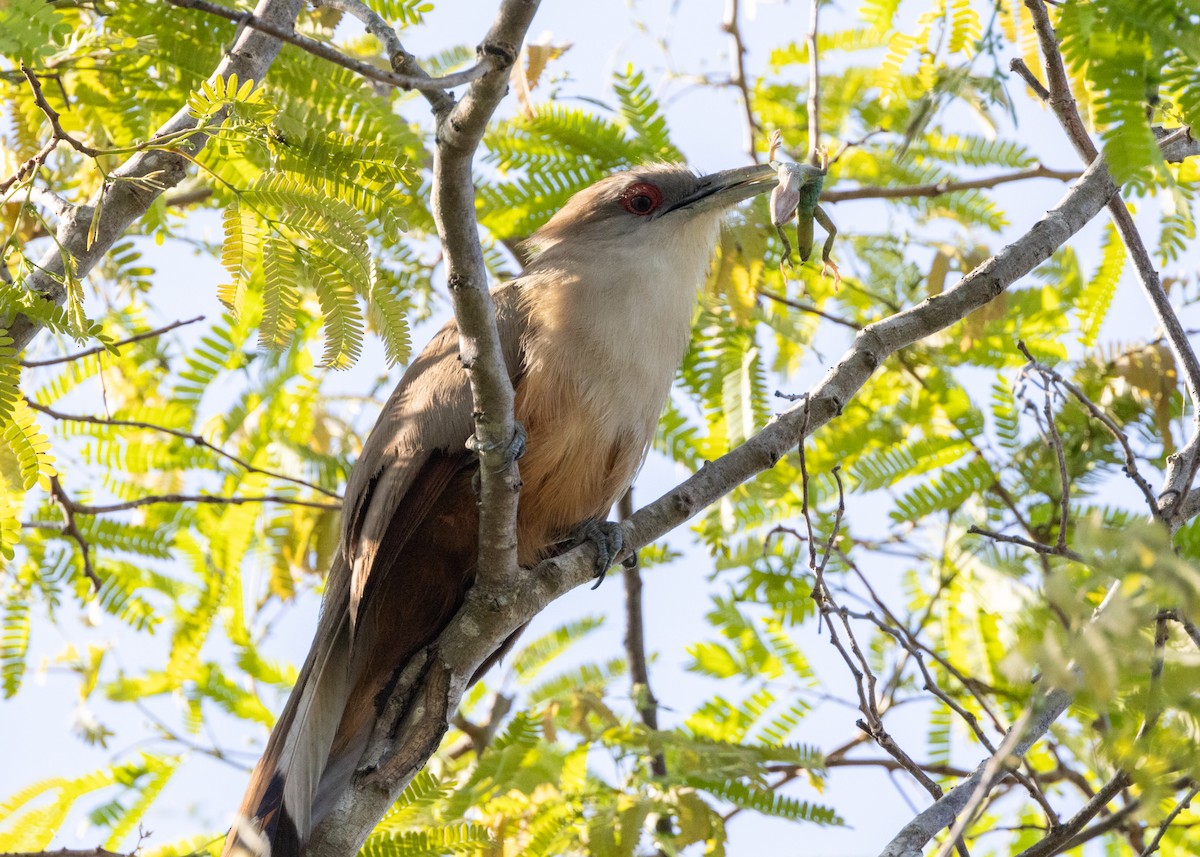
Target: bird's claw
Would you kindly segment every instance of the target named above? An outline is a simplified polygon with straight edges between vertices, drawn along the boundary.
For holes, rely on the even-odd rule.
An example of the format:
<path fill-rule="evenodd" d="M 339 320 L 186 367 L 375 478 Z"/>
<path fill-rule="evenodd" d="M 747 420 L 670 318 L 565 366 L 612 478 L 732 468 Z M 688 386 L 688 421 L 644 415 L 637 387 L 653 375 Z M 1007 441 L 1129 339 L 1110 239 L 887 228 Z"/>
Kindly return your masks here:
<path fill-rule="evenodd" d="M 504 460 L 499 470 L 502 471 L 510 469 L 526 452 L 527 436 L 527 431 L 521 423 L 514 421 L 513 426 L 513 435 L 504 451 Z M 472 434 L 466 441 L 466 447 L 477 454 L 485 450 L 485 446 Z M 472 487 L 476 495 L 480 494 L 481 482 L 480 472 L 476 470 L 472 478 Z"/>
<path fill-rule="evenodd" d="M 573 548 L 589 542 L 593 545 L 597 553 L 594 569 L 595 583 L 592 588 L 597 588 L 603 581 L 606 573 L 623 549 L 623 531 L 619 523 L 594 519 L 589 519 L 578 526 L 570 538 L 567 548 Z M 633 559 L 636 563 L 636 554 Z"/>

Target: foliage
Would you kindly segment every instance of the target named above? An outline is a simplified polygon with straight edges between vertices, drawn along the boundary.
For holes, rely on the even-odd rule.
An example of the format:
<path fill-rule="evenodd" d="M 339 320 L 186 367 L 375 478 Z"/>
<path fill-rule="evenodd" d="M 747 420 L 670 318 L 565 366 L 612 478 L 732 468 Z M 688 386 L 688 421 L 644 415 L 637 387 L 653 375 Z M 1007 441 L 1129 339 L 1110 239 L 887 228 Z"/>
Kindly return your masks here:
<path fill-rule="evenodd" d="M 112 756 L 92 773 L 44 771 L 0 805 L 0 851 L 48 849 L 85 824 L 86 845 L 131 849 L 140 825 L 168 815 L 171 785 L 191 777 L 216 733 L 265 736 L 297 671 L 268 655 L 277 616 L 311 599 L 338 546 L 337 494 L 390 380 L 363 367 L 409 360 L 411 329 L 436 308 L 425 103 L 287 46 L 265 81 L 209 80 L 236 25 L 162 4 L 11 1 L 0 7 L 0 181 L 40 150 L 50 129 L 16 63 L 35 72 L 67 132 L 101 153 L 91 158 L 64 144 L 2 199 L 1 320 L 17 310 L 43 323 L 42 341 L 23 356 L 0 329 L 0 691 L 9 707 L 28 697 L 30 674 L 52 668 L 78 684 L 75 739 Z M 1072 383 L 1120 428 L 1136 465 L 1154 487 L 1190 429 L 1173 355 L 1151 329 L 1113 323 L 1130 304 L 1125 245 L 1112 227 L 1075 241 L 984 308 L 887 360 L 832 424 L 698 517 L 686 553 L 662 543 L 641 552 L 646 574 L 702 575 L 695 557 L 707 551 L 711 604 L 699 635 L 680 641 L 697 694 L 670 700 L 656 729 L 639 717 L 650 689 L 631 685 L 626 655 L 601 644 L 614 619 L 579 615 L 520 645 L 503 668 L 473 687 L 443 745 L 366 843 L 365 855 L 725 853 L 746 815 L 811 826 L 871 825 L 874 805 L 827 796 L 845 764 L 871 761 L 863 730 L 818 731 L 831 699 L 859 707 L 863 687 L 822 638 L 845 617 L 885 708 L 922 712 L 903 749 L 950 787 L 949 769 L 974 767 L 1043 686 L 1071 686 L 1078 699 L 1025 766 L 1055 806 L 1075 807 L 1119 770 L 1129 771 L 1138 815 L 1106 839 L 1107 854 L 1131 855 L 1200 774 L 1195 644 L 1175 618 L 1200 613 L 1200 526 L 1194 520 L 1169 539 L 1125 476 L 1126 448 L 1078 399 L 1028 366 L 1017 342 Z M 836 155 L 825 190 L 860 189 L 875 200 L 826 206 L 841 230 L 833 252 L 845 275 L 840 289 L 810 266 L 789 269 L 762 199 L 729 218 L 654 451 L 691 472 L 743 443 L 784 406 L 772 391 L 799 393 L 864 326 L 944 291 L 1039 216 L 1020 196 L 963 183 L 1062 162 L 1069 147 L 1012 122 L 1022 89 L 1003 80 L 1001 59 L 1015 53 L 1040 69 L 1030 13 L 1022 2 L 863 0 L 851 20 L 823 11 L 820 140 Z M 1163 164 L 1151 126 L 1200 125 L 1200 17 L 1193 2 L 1105 0 L 1052 7 L 1077 99 L 1142 222 L 1157 223 L 1154 247 L 1163 266 L 1196 259 L 1196 163 Z M 667 106 L 682 84 L 654 79 L 651 62 L 619 68 L 601 97 L 554 75 L 564 55 L 517 111 L 489 128 L 477 188 L 487 263 L 494 272 L 519 269 L 519 246 L 574 193 L 614 168 L 683 157 Z M 211 136 L 186 183 L 160 200 L 87 280 L 68 275 L 61 309 L 30 296 L 22 285 L 56 237 L 37 186 L 80 204 L 100 194 L 126 156 L 184 105 Z M 796 160 L 806 147 L 809 43 L 778 44 L 745 91 L 760 156 L 768 129 L 781 128 Z M 149 261 L 155 243 L 223 266 L 222 315 L 159 335 L 175 313 L 171 272 Z M 1029 793 L 1005 787 L 1005 802 L 988 800 L 966 835 L 971 847 L 1017 854 L 1049 823 Z M 339 29 L 341 15 L 322 7 L 302 14 L 299 30 L 370 62 L 383 62 L 374 43 Z M 163 857 L 216 850 L 221 832 L 192 826 L 178 841 L 152 839 L 139 853 Z M 151 748 L 124 749 L 130 720 L 157 702 L 175 706 Z M 372 0 L 393 25 L 418 27 L 435 5 L 421 0 Z M 1200 850 L 1193 810 L 1161 842 L 1167 857 Z M 1172 300 L 1188 311 L 1198 294 L 1194 274 L 1171 275 Z M 456 46 L 425 64 L 436 74 L 471 61 L 472 52 Z M 809 545 L 830 549 L 821 584 L 813 573 Z M 1038 548 L 988 539 L 979 530 L 1015 534 Z M 649 604 L 649 621 L 671 622 L 672 606 Z M 821 585 L 845 612 L 820 611 Z M 177 502 L 178 495 L 268 502 Z M 24 366 L 90 348 L 74 360 Z"/>

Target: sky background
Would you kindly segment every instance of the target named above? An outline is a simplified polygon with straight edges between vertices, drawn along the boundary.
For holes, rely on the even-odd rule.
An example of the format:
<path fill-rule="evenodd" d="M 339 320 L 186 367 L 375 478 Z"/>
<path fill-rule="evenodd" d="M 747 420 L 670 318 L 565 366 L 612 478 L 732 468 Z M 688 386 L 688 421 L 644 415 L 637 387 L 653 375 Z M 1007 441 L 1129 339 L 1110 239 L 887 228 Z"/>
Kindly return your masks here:
<path fill-rule="evenodd" d="M 673 140 L 696 169 L 709 171 L 747 164 L 743 113 L 734 89 L 691 86 L 666 77 L 667 65 L 682 73 L 728 73 L 730 40 L 720 27 L 725 5 L 721 0 L 686 0 L 626 3 L 609 0 L 545 0 L 530 33 L 573 46 L 552 68 L 559 100 L 611 100 L 611 73 L 630 63 L 660 85 Z M 32 673 L 16 699 L 0 704 L 0 798 L 46 775 L 76 776 L 137 751 L 149 732 L 150 716 L 131 718 L 129 708 L 94 704 L 95 713 L 118 732 L 106 750 L 84 746 L 70 731 L 76 712 L 76 678 L 49 668 Z M 834 773 L 823 796 L 801 783 L 787 793 L 837 807 L 849 825 L 843 830 L 801 826 L 744 813 L 730 824 L 730 856 L 749 857 L 769 848 L 772 854 L 866 855 L 876 853 L 929 797 L 902 776 L 883 789 L 879 773 L 842 769 Z M 713 692 L 713 684 L 686 671 L 686 645 L 703 637 L 711 593 L 725 591 L 724 581 L 710 579 L 711 563 L 679 532 L 669 540 L 685 558 L 645 575 L 648 650 L 653 654 L 652 681 L 666 727 Z M 155 842 L 227 824 L 246 781 L 246 772 L 201 756 L 170 784 L 146 822 Z M 221 315 L 215 287 L 225 277 L 215 261 L 199 256 L 181 241 L 159 248 L 143 240 L 142 250 L 157 269 L 157 299 L 162 323 L 203 313 L 211 320 Z M 752 77 L 769 74 L 769 49 L 804 38 L 809 11 L 807 2 L 743 2 L 747 70 Z M 492 0 L 441 0 L 423 28 L 404 34 L 405 47 L 420 56 L 480 40 L 495 9 Z M 621 652 L 623 587 L 618 573 L 597 590 L 578 590 L 545 610 L 526 633 L 526 640 L 581 614 L 603 614 L 607 621 L 587 647 Z M 111 641 L 117 661 L 132 665 L 153 654 L 139 650 L 111 617 L 95 615 L 96 626 L 35 624 L 30 664 L 55 656 L 68 642 Z M 1051 168 L 1077 168 L 1075 155 L 1055 125 L 1014 81 L 1009 83 L 1022 138 Z M 1060 198 L 1066 187 L 1050 180 L 1015 185 L 994 194 L 1012 222 L 1007 239 L 1017 236 Z M 1127 275 L 1101 339 L 1126 341 L 1153 336 L 1153 320 Z M 285 615 L 269 646 L 267 654 L 296 662 L 303 660 L 315 624 L 317 600 L 310 597 Z M 831 703 L 822 707 L 798 739 L 829 749 L 853 736 L 856 711 Z M 851 679 L 812 623 L 796 635 L 831 693 L 852 694 Z M 885 231 L 891 224 L 887 209 L 880 204 L 848 202 L 827 209 L 843 230 Z M 835 361 L 849 340 L 836 329 L 825 333 L 788 391 L 801 392 Z M 640 506 L 688 475 L 652 455 L 634 489 Z M 214 718 L 212 740 L 252 764 L 263 736 Z M 366 390 L 385 365 L 378 343 L 370 343 L 357 367 L 331 381 L 350 393 Z M 885 508 L 851 496 L 849 512 L 857 531 L 885 533 L 889 525 Z M 888 721 L 897 736 L 924 748 L 922 713 L 915 709 Z M 1099 217 L 1074 241 L 1087 272 L 1093 267 L 1104 219 Z M 55 845 L 94 848 L 97 835 L 78 816 Z M 855 5 L 837 4 L 823 12 L 823 23 L 832 28 L 849 24 Z M 193 221 L 194 235 L 217 241 L 220 224 L 212 217 Z M 882 589 L 894 588 L 901 566 L 873 568 Z M 158 720 L 180 722 L 169 702 L 157 701 L 146 708 Z M 978 760 L 967 751 L 955 761 L 970 768 Z M 431 327 L 414 334 L 414 346 L 425 342 Z M 178 340 L 191 343 L 199 330 L 182 332 Z M 964 130 L 981 131 L 964 113 Z M 982 236 L 994 248 L 1004 239 Z M 494 687 L 503 671 L 488 676 Z M 277 710 L 283 700 L 266 700 Z M 423 114 L 421 104 L 408 115 Z"/>

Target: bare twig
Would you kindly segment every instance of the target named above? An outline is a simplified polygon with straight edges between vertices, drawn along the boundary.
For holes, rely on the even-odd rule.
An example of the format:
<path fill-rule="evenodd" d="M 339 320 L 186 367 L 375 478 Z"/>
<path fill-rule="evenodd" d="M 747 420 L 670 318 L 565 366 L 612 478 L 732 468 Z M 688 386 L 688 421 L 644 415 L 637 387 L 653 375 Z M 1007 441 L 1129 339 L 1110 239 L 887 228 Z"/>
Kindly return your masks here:
<path fill-rule="evenodd" d="M 1070 494 L 1069 477 L 1062 440 L 1057 429 L 1052 407 L 1053 399 L 1053 390 L 1048 384 L 1045 389 L 1043 408 L 1043 414 L 1046 421 L 1048 441 L 1057 459 L 1060 481 L 1060 518 L 1055 548 L 1061 554 L 1067 549 L 1066 535 L 1070 520 Z"/>
<path fill-rule="evenodd" d="M 759 163 L 760 156 L 757 147 L 757 138 L 760 130 L 754 114 L 751 94 L 745 68 L 745 57 L 747 50 L 740 29 L 740 0 L 727 0 L 721 29 L 730 36 L 730 58 L 731 68 L 729 84 L 738 90 L 746 121 L 746 149 L 754 163 Z"/>
<path fill-rule="evenodd" d="M 1006 765 L 1012 757 L 1012 751 L 1020 741 L 1033 709 L 1027 709 L 1015 722 L 999 747 L 986 762 L 972 793 L 949 832 L 947 839 L 937 851 L 937 857 L 948 857 L 955 843 L 959 841 L 973 823 L 976 811 L 984 801 L 994 782 L 1001 776 Z"/>
<path fill-rule="evenodd" d="M 136 857 L 136 852 L 128 855 L 119 851 L 110 851 L 106 849 L 60 849 L 56 851 L 8 851 L 0 853 L 0 857 Z"/>
<path fill-rule="evenodd" d="M 201 315 L 190 319 L 177 321 L 159 328 L 134 335 L 105 346 L 97 346 L 71 355 L 43 360 L 29 361 L 20 361 L 22 366 L 26 368 L 33 368 L 54 365 L 78 360 L 94 354 L 114 351 L 125 345 L 161 336 L 177 328 L 192 324 L 204 320 L 205 316 Z"/>
<path fill-rule="evenodd" d="M 92 584 L 94 594 L 101 590 L 101 581 L 95 572 L 90 559 L 90 546 L 77 525 L 75 515 L 80 512 L 79 506 L 66 494 L 59 481 L 57 476 L 50 476 L 50 495 L 64 517 L 61 525 L 57 527 L 63 534 L 76 542 L 79 548 L 82 560 L 84 574 Z"/>
<path fill-rule="evenodd" d="M 366 78 L 408 90 L 444 90 L 467 84 L 480 79 L 492 70 L 491 60 L 482 57 L 480 62 L 464 71 L 436 78 L 411 74 L 403 75 L 381 69 L 347 55 L 326 44 L 296 33 L 291 29 L 277 25 L 255 14 L 248 14 L 204 0 L 166 0 L 174 6 L 203 12 L 235 22 L 241 27 L 257 30 L 270 36 L 293 45 L 320 58 L 350 70 Z"/>
<path fill-rule="evenodd" d="M 1057 170 L 1039 165 L 994 176 L 970 180 L 956 181 L 944 180 L 933 184 L 890 187 L 882 186 L 867 186 L 855 188 L 823 191 L 820 197 L 822 201 L 835 202 L 868 199 L 896 199 L 914 197 L 937 197 L 948 193 L 976 189 L 990 189 L 1004 184 L 1034 179 L 1052 179 L 1065 182 L 1075 180 L 1082 174 L 1078 171 Z"/>
<path fill-rule="evenodd" d="M 75 139 L 62 128 L 59 114 L 47 103 L 36 75 L 22 61 L 20 69 L 30 86 L 36 105 L 47 118 L 51 125 L 54 140 L 66 143 L 80 153 L 92 157 L 97 157 L 101 152 Z"/>
<path fill-rule="evenodd" d="M 367 30 L 381 42 L 394 72 L 405 77 L 428 81 L 432 79 L 413 55 L 406 51 L 395 30 L 377 13 L 360 0 L 313 0 L 315 6 L 323 6 L 339 10 L 353 16 L 363 23 Z M 439 117 L 449 112 L 454 106 L 454 98 L 443 88 L 418 88 L 431 106 L 435 115 Z"/>
<path fill-rule="evenodd" d="M 145 496 L 118 503 L 99 505 L 80 504 L 64 496 L 59 503 L 64 502 L 73 514 L 91 516 L 126 511 L 150 505 L 168 504 L 203 503 L 217 505 L 240 505 L 252 503 L 273 503 L 322 509 L 340 509 L 340 504 L 301 500 L 281 495 L 237 496 L 170 494 Z"/>
<path fill-rule="evenodd" d="M 1135 455 L 1130 445 L 1128 438 L 1115 421 L 1089 399 L 1080 388 L 1052 368 L 1035 360 L 1023 341 L 1018 343 L 1018 347 L 1030 362 L 1030 366 L 1034 368 L 1042 375 L 1065 389 L 1081 403 L 1095 419 L 1099 421 L 1110 433 L 1122 448 L 1125 459 L 1124 471 L 1137 486 L 1147 501 L 1149 510 L 1156 517 L 1160 515 L 1153 489 L 1138 469 Z"/>
<path fill-rule="evenodd" d="M 1022 58 L 1017 57 L 1010 61 L 1010 70 L 1019 75 L 1042 101 L 1048 101 L 1050 93 L 1027 65 Z"/>
<path fill-rule="evenodd" d="M 624 644 L 630 671 L 631 693 L 643 724 L 654 733 L 658 731 L 658 702 L 651 688 L 645 647 L 642 584 L 638 555 L 635 551 L 624 566 L 626 628 Z M 650 773 L 655 777 L 665 779 L 668 773 L 664 753 L 658 752 L 651 755 L 649 762 Z M 618 502 L 618 519 L 625 522 L 633 513 L 633 490 L 631 486 Z M 674 831 L 669 815 L 661 814 L 656 821 L 656 829 L 659 834 L 670 836 Z M 658 856 L 665 857 L 665 852 L 658 848 Z"/>
<path fill-rule="evenodd" d="M 1165 615 L 1167 618 L 1180 624 L 1195 646 L 1200 649 L 1200 629 L 1185 615 L 1177 609 L 1162 610 L 1160 615 Z"/>
<path fill-rule="evenodd" d="M 984 536 L 998 542 L 1014 544 L 1029 548 L 1041 554 L 1047 555 L 1062 556 L 1080 562 L 1086 561 L 1081 555 L 1068 548 L 1048 545 L 1018 536 L 1000 533 L 973 525 L 968 529 L 968 533 Z"/>
<path fill-rule="evenodd" d="M 263 475 L 309 488 L 339 501 L 342 497 L 335 492 L 311 482 L 267 469 L 258 467 L 210 442 L 198 435 L 160 425 L 138 421 L 125 420 L 61 413 L 30 399 L 26 399 L 26 403 L 33 409 L 57 420 L 116 427 L 131 428 L 152 431 L 176 437 L 208 450 L 232 462 L 246 471 Z M 295 505 L 300 501 L 292 501 Z"/>
<path fill-rule="evenodd" d="M 456 712 L 452 721 L 454 725 L 468 737 L 469 741 L 460 751 L 452 750 L 449 755 L 453 758 L 459 758 L 468 750 L 473 750 L 478 757 L 491 743 L 497 731 L 512 707 L 513 697 L 497 692 L 486 720 L 482 723 L 473 723 L 460 712 Z"/>
<path fill-rule="evenodd" d="M 846 611 L 838 606 L 824 578 L 825 570 L 832 555 L 845 512 L 844 492 L 838 466 L 830 471 L 838 488 L 838 502 L 833 523 L 819 558 L 809 506 L 809 479 L 803 440 L 797 449 L 801 483 L 802 513 L 808 534 L 809 568 L 814 577 L 812 597 L 828 628 L 831 643 L 838 652 L 854 677 L 860 711 L 865 719 L 855 724 L 867 734 L 925 789 L 936 799 L 942 796 L 943 790 L 897 743 L 884 726 L 877 700 L 877 679 L 855 636 Z M 846 638 L 844 643 L 837 629 L 839 623 Z M 965 844 L 960 849 L 966 857 Z"/>
<path fill-rule="evenodd" d="M 1165 649 L 1169 636 L 1168 617 L 1160 611 L 1156 617 L 1154 643 L 1147 700 L 1147 709 L 1143 721 L 1135 740 L 1142 740 L 1157 724 L 1162 712 L 1161 680 L 1165 662 Z"/>
<path fill-rule="evenodd" d="M 1104 810 L 1109 802 L 1120 792 L 1131 784 L 1132 780 L 1126 773 L 1120 772 L 1103 787 L 1078 811 L 1058 828 L 1034 845 L 1020 853 L 1017 857 L 1050 857 L 1061 852 L 1064 845 L 1072 840 L 1092 818 Z"/>
<path fill-rule="evenodd" d="M 861 330 L 861 326 L 852 321 L 820 309 L 814 305 L 794 300 L 764 289 L 759 289 L 759 294 L 773 301 L 790 307 L 799 311 L 815 315 L 839 325 L 856 331 Z"/>
<path fill-rule="evenodd" d="M 1154 837 L 1141 853 L 1139 857 L 1149 857 L 1159 849 L 1162 838 L 1179 814 L 1190 806 L 1191 801 L 1200 793 L 1200 786 L 1194 786 L 1179 800 L 1171 811 L 1164 819 Z"/>
<path fill-rule="evenodd" d="M 811 0 L 809 28 L 807 34 L 809 76 L 807 105 L 808 137 L 807 160 L 814 166 L 821 167 L 820 146 L 820 78 L 818 57 L 819 11 L 822 0 Z"/>

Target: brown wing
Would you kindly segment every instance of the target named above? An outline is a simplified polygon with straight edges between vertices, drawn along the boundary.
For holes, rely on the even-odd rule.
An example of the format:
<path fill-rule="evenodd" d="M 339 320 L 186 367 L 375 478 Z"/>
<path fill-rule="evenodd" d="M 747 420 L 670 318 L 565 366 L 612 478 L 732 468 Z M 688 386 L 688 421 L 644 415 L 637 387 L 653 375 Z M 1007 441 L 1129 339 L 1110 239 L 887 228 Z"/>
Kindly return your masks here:
<path fill-rule="evenodd" d="M 349 604 L 351 627 L 356 623 L 379 551 L 399 552 L 458 471 L 474 462 L 465 445 L 473 430 L 472 405 L 468 379 L 460 364 L 457 325 L 451 320 L 410 365 L 385 406 L 349 479 L 344 503 L 342 547 L 351 574 Z M 522 374 L 522 341 L 527 325 L 518 279 L 493 291 L 499 335 L 510 378 L 516 386 Z"/>
<path fill-rule="evenodd" d="M 467 378 L 458 361 L 458 327 L 451 321 L 410 365 L 382 412 L 347 483 L 341 549 L 330 570 L 317 633 L 303 669 L 251 779 L 239 813 L 259 825 L 277 857 L 297 856 L 313 825 L 346 784 L 375 713 L 369 695 L 411 650 L 411 641 L 426 638 L 447 620 L 461 594 L 463 572 L 473 572 L 474 544 L 459 546 L 458 556 L 448 555 L 436 538 L 409 543 L 414 532 L 435 530 L 428 517 L 474 513 L 470 484 L 471 455 L 464 446 L 472 430 L 472 405 Z M 494 291 L 498 329 L 510 378 L 518 385 L 522 372 L 522 340 L 527 326 L 517 281 Z M 228 855 L 257 850 L 233 829 L 223 852 Z M 355 641 L 353 633 L 365 610 L 369 611 L 365 638 Z"/>

